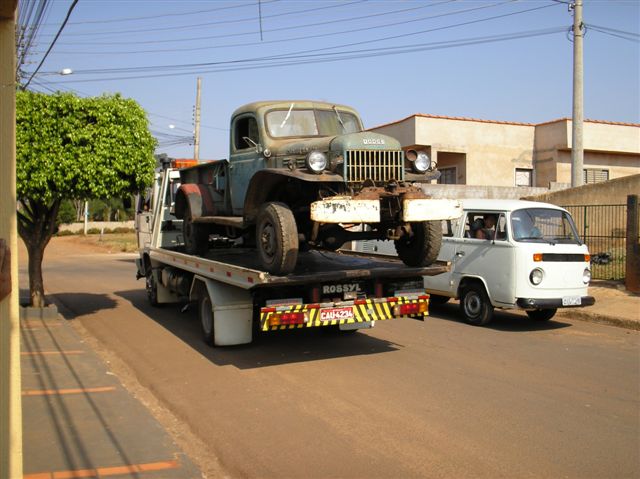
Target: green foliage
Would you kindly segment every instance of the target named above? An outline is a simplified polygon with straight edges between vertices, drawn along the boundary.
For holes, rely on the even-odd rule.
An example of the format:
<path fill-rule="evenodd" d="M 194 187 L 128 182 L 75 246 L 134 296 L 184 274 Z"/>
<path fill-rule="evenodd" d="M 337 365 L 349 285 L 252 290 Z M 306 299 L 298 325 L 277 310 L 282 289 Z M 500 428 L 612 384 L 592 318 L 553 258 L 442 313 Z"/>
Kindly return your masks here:
<path fill-rule="evenodd" d="M 44 203 L 61 198 L 76 199 L 121 197 L 133 192 L 141 191 L 152 182 L 155 163 L 153 153 L 155 142 L 148 129 L 146 114 L 134 100 L 126 99 L 118 95 L 107 95 L 82 99 L 70 93 L 58 93 L 51 95 L 27 91 L 18 91 L 16 101 L 16 125 L 17 193 L 19 198 L 27 198 Z"/>
<path fill-rule="evenodd" d="M 60 208 L 58 214 L 58 219 L 57 224 L 69 224 L 75 222 L 76 218 L 76 209 L 71 200 L 65 200 L 61 202 Z"/>

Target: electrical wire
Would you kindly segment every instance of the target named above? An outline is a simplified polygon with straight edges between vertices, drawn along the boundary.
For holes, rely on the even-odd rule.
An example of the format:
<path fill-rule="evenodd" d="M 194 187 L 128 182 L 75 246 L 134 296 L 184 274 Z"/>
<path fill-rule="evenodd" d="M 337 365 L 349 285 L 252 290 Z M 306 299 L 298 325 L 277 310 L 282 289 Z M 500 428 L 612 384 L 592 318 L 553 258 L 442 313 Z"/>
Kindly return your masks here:
<path fill-rule="evenodd" d="M 587 24 L 586 27 L 591 30 L 614 37 L 637 43 L 640 43 L 640 34 L 634 32 L 630 32 L 592 24 Z"/>
<path fill-rule="evenodd" d="M 268 60 L 274 60 L 296 58 L 300 58 L 310 54 L 340 48 L 356 46 L 412 36 L 464 26 L 526 13 L 551 7 L 557 5 L 554 3 L 531 8 L 483 18 L 409 33 L 406 32 L 400 35 L 396 35 L 339 45 L 306 50 L 296 52 L 270 56 L 263 56 L 256 58 L 242 59 L 226 61 L 170 65 L 158 65 L 101 69 L 76 70 L 74 75 L 93 75 L 97 74 L 104 75 L 122 73 L 148 72 L 184 69 L 206 68 L 206 67 L 230 64 L 238 64 Z"/>
<path fill-rule="evenodd" d="M 21 87 L 23 90 L 27 88 L 33 78 L 37 73 L 41 67 L 48 56 L 67 23 L 73 10 L 77 4 L 79 0 L 73 0 L 73 1 L 67 13 L 65 18 L 52 42 L 37 67 L 31 75 L 28 81 Z"/>
<path fill-rule="evenodd" d="M 112 23 L 120 23 L 132 21 L 156 19 L 158 18 L 171 17 L 171 18 L 180 16 L 199 15 L 205 13 L 217 12 L 227 10 L 250 7 L 254 7 L 253 4 L 242 3 L 244 4 L 194 11 L 163 14 L 153 15 L 138 17 L 121 18 L 102 20 L 85 21 L 75 22 L 70 22 L 69 25 L 99 24 Z M 263 5 L 279 2 L 280 0 L 262 0 Z"/>
<path fill-rule="evenodd" d="M 331 20 L 326 20 L 319 22 L 296 25 L 270 29 L 265 29 L 263 33 L 272 33 L 282 31 L 288 31 L 318 26 L 326 27 L 328 25 L 338 23 L 343 23 L 365 19 L 408 12 L 437 6 L 448 3 L 454 2 L 459 0 L 445 0 L 439 2 L 391 11 L 341 19 Z M 158 40 L 136 41 L 136 45 L 187 42 L 254 35 L 258 32 L 252 31 L 251 32 L 229 33 L 196 37 Z M 83 45 L 109 46 L 130 45 L 132 41 L 122 41 L 118 42 L 82 42 Z M 119 54 L 181 51 L 190 50 L 188 49 L 169 49 L 165 50 L 150 50 L 130 52 L 113 52 Z M 416 22 L 422 20 L 436 17 L 430 16 L 417 19 L 407 20 L 401 23 L 394 23 L 393 25 Z M 60 45 L 76 45 L 76 42 L 61 42 Z M 257 42 L 240 45 L 231 45 L 234 46 L 242 46 L 260 44 L 262 42 Z M 72 54 L 79 52 L 67 51 L 59 51 L 59 53 Z M 346 32 L 361 31 L 359 30 L 349 30 Z M 369 26 L 364 29 L 377 28 Z M 92 54 L 95 52 L 88 52 L 85 54 Z M 476 8 L 462 11 L 473 10 Z"/>
<path fill-rule="evenodd" d="M 199 74 L 227 72 L 300 65 L 315 63 L 323 63 L 355 59 L 384 56 L 450 48 L 483 44 L 547 35 L 564 32 L 565 26 L 541 30 L 502 35 L 490 37 L 478 37 L 447 42 L 437 42 L 415 46 L 392 47 L 362 50 L 305 55 L 292 58 L 280 57 L 271 58 L 278 61 L 269 63 L 262 60 L 252 59 L 252 63 L 241 65 L 238 61 L 218 62 L 216 68 L 205 70 L 200 68 L 180 72 L 166 73 L 160 73 L 79 80 L 74 80 L 74 83 L 85 83 L 105 81 L 139 79 L 173 77 Z"/>
<path fill-rule="evenodd" d="M 156 27 L 149 29 L 137 29 L 116 31 L 96 32 L 68 33 L 68 37 L 103 35 L 119 35 L 130 33 L 138 34 L 139 33 L 147 33 L 151 32 L 155 33 L 168 30 L 172 31 L 188 29 L 193 29 L 203 27 L 210 27 L 216 25 L 227 25 L 240 23 L 255 22 L 256 20 L 255 16 L 232 20 L 223 20 L 196 24 L 180 25 L 176 25 L 165 27 Z M 309 13 L 324 10 L 344 7 L 365 2 L 366 0 L 354 0 L 349 2 L 342 1 L 331 5 L 275 14 L 269 15 L 263 15 L 263 19 L 268 19 Z"/>

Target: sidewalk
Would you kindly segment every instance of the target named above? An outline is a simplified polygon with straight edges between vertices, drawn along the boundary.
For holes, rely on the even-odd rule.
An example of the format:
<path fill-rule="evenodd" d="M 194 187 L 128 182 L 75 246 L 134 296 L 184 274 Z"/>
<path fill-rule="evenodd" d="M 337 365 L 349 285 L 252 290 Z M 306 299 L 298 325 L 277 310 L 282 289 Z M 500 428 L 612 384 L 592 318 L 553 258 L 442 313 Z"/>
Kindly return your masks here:
<path fill-rule="evenodd" d="M 570 317 L 574 319 L 599 323 L 640 331 L 640 295 L 627 291 L 622 283 L 613 281 L 595 280 L 590 283 L 588 294 L 595 297 L 596 301 L 594 305 L 582 308 L 559 309 L 557 315 Z"/>
<path fill-rule="evenodd" d="M 131 477 L 137 478 L 190 479 L 202 477 L 200 473 L 143 405 L 131 395 L 90 347 L 82 341 L 70 323 L 59 317 L 55 319 L 21 320 L 21 342 L 24 479 Z"/>

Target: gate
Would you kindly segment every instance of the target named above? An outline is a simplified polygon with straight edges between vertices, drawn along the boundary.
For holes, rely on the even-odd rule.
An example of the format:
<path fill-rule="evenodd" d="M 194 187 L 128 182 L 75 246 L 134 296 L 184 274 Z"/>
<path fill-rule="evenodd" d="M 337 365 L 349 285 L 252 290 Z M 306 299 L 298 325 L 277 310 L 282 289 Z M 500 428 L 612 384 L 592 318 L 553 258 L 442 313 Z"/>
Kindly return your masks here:
<path fill-rule="evenodd" d="M 625 279 L 626 242 L 627 205 L 578 205 L 576 206 L 564 206 L 571 214 L 576 224 L 578 232 L 588 248 L 591 255 L 592 279 L 617 280 Z"/>

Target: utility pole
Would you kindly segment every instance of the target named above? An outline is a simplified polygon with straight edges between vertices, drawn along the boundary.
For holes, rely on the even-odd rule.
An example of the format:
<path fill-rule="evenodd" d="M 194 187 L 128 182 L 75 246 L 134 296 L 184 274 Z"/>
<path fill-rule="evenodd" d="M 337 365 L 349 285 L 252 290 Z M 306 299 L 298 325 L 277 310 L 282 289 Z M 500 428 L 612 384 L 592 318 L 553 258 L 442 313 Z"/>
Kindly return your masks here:
<path fill-rule="evenodd" d="M 200 134 L 200 113 L 201 105 L 200 107 L 201 99 L 201 79 L 199 76 L 197 79 L 197 93 L 196 97 L 195 118 L 194 144 L 194 160 L 199 161 Z"/>
<path fill-rule="evenodd" d="M 573 102 L 572 123 L 571 186 L 575 187 L 583 185 L 583 167 L 584 161 L 583 138 L 583 122 L 584 116 L 583 103 L 584 99 L 583 90 L 583 79 L 584 75 L 583 62 L 583 40 L 585 31 L 582 12 L 583 0 L 575 0 L 571 5 L 574 13 L 573 34 Z"/>

